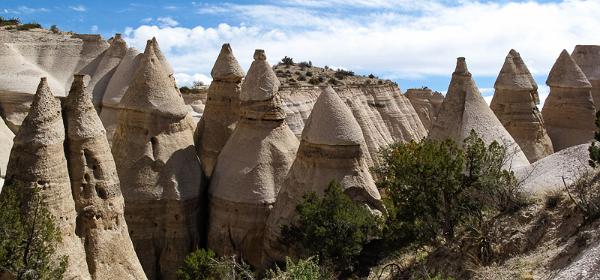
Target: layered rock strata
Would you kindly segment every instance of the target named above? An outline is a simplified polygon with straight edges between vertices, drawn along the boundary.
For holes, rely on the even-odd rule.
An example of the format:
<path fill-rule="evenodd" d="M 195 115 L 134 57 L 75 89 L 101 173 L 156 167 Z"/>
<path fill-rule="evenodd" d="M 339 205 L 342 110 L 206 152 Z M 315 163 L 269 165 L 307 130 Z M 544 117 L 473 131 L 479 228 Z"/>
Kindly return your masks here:
<path fill-rule="evenodd" d="M 565 148 L 588 142 L 593 138 L 596 129 L 595 124 L 595 109 L 592 97 L 591 90 L 592 86 L 587 79 L 583 72 L 571 57 L 566 50 L 563 50 L 553 66 L 548 76 L 546 83 L 550 88 L 550 93 L 545 101 L 542 112 L 547 131 L 552 141 L 555 152 Z"/>
<path fill-rule="evenodd" d="M 544 122 L 542 116 L 537 107 L 535 102 L 539 100 L 537 89 L 537 85 L 521 58 L 519 53 L 512 49 L 507 56 L 500 72 L 494 86 L 495 92 L 491 102 L 490 107 L 506 129 L 520 146 L 530 162 L 534 162 L 553 153 L 553 146 L 544 126 Z"/>
<path fill-rule="evenodd" d="M 444 96 L 438 92 L 434 92 L 428 88 L 420 88 L 418 89 L 408 89 L 405 94 L 411 103 L 419 117 L 424 127 L 429 131 L 438 114 L 444 99 Z"/>
<path fill-rule="evenodd" d="M 319 97 L 305 126 L 297 156 L 285 181 L 282 186 L 272 211 L 268 218 L 265 232 L 263 261 L 266 266 L 274 261 L 284 261 L 286 256 L 291 255 L 286 245 L 280 242 L 282 226 L 291 224 L 295 219 L 296 206 L 301 202 L 304 195 L 312 191 L 322 196 L 332 180 L 339 182 L 346 193 L 355 201 L 362 204 L 375 211 L 381 211 L 383 208 L 380 195 L 371 176 L 365 153 L 361 147 L 365 142 L 361 129 L 351 112 L 331 87 L 326 87 Z"/>
<path fill-rule="evenodd" d="M 211 72 L 213 80 L 208 90 L 208 94 L 202 117 L 196 129 L 195 141 L 197 151 L 202 163 L 202 167 L 205 175 L 210 178 L 212 174 L 218 156 L 221 150 L 234 130 L 237 122 L 240 117 L 240 104 L 241 82 L 245 74 L 241 67 L 234 56 L 229 44 L 224 44 Z"/>
<path fill-rule="evenodd" d="M 588 80 L 592 86 L 591 93 L 592 91 L 592 97 L 594 101 L 596 110 L 600 110 L 600 45 L 576 45 L 571 55 L 573 59 L 578 65 L 586 76 Z"/>
<path fill-rule="evenodd" d="M 84 241 L 84 246 L 90 273 L 93 279 L 146 279 L 144 272 L 135 252 L 129 234 L 124 215 L 124 200 L 121 192 L 118 175 L 104 129 L 92 102 L 92 93 L 85 88 L 82 75 L 76 75 L 69 94 L 66 99 L 64 111 L 67 133 L 67 150 L 68 164 L 74 201 L 77 214 L 77 223 L 76 232 Z"/>
<path fill-rule="evenodd" d="M 238 255 L 255 267 L 261 267 L 261 261 L 263 238 L 267 218 L 274 203 L 278 192 L 294 160 L 299 143 L 297 138 L 286 123 L 283 103 L 278 94 L 279 82 L 267 60 L 263 50 L 255 50 L 254 59 L 242 86 L 241 101 L 241 117 L 235 129 L 219 155 L 210 184 L 209 193 L 210 209 L 208 237 L 208 247 L 221 256 Z"/>
<path fill-rule="evenodd" d="M 457 65 L 452 77 L 447 93 L 437 118 L 429 134 L 429 139 L 443 140 L 449 138 L 462 145 L 464 139 L 469 136 L 472 129 L 483 139 L 485 143 L 490 143 L 496 141 L 507 147 L 510 158 L 505 167 L 510 168 L 529 165 L 529 162 L 524 154 L 518 145 L 491 110 L 481 95 L 468 69 L 464 57 L 457 58 Z"/>
<path fill-rule="evenodd" d="M 73 198 L 67 163 L 64 150 L 65 132 L 61 111 L 60 101 L 54 97 L 49 88 L 47 79 L 42 77 L 33 100 L 30 111 L 15 137 L 6 174 L 5 186 L 15 184 L 22 189 L 17 190 L 26 194 L 37 188 L 53 219 L 62 239 L 56 248 L 56 259 L 64 256 L 68 256 L 68 263 L 64 277 L 68 279 L 91 279 L 89 272 L 86 255 L 82 240 L 76 234 L 77 214 Z"/>
<path fill-rule="evenodd" d="M 153 41 L 149 41 L 134 77 L 121 101 L 117 127 L 113 140 L 112 149 L 125 201 L 125 216 L 137 254 L 149 279 L 175 279 L 175 273 L 188 253 L 198 246 L 200 230 L 199 226 L 202 170 L 194 149 L 193 136 L 194 125 L 190 113 L 175 85 L 172 77 L 164 68 L 163 64 L 156 55 Z"/>

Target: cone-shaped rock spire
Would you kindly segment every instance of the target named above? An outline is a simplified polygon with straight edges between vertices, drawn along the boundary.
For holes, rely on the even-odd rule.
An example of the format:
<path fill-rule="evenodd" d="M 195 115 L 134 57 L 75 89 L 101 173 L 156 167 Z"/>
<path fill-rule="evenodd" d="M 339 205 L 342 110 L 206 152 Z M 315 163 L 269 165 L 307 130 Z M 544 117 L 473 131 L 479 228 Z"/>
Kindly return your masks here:
<path fill-rule="evenodd" d="M 133 247 L 125 220 L 124 213 L 124 202 L 115 165 L 103 126 L 92 103 L 92 95 L 85 87 L 82 75 L 75 75 L 73 83 L 66 101 L 65 110 L 67 134 L 67 155 L 72 188 L 77 214 L 77 234 L 84 239 L 84 244 L 91 276 L 95 279 L 146 279 L 145 275 Z"/>
<path fill-rule="evenodd" d="M 17 191 L 26 193 L 35 188 L 39 190 L 50 213 L 54 219 L 54 223 L 60 233 L 62 240 L 56 247 L 57 259 L 63 256 L 67 256 L 69 260 L 64 277 L 68 279 L 91 279 L 86 261 L 86 254 L 81 240 L 76 234 L 76 219 L 77 215 L 73 199 L 67 164 L 63 146 L 65 138 L 65 133 L 59 100 L 53 96 L 48 86 L 46 78 L 42 78 L 35 95 L 28 115 L 23 122 L 15 138 L 8 166 L 5 187 L 21 187 Z"/>
<path fill-rule="evenodd" d="M 286 249 L 286 244 L 280 243 L 282 225 L 289 225 L 296 217 L 296 207 L 306 193 L 314 192 L 322 196 L 332 180 L 336 180 L 350 197 L 357 202 L 362 203 L 369 208 L 376 211 L 383 211 L 380 195 L 371 176 L 364 152 L 361 146 L 366 144 L 360 127 L 349 109 L 331 87 L 326 87 L 317 100 L 303 131 L 301 144 L 296 158 L 278 196 L 267 222 L 265 233 L 263 263 L 267 266 L 274 261 L 283 261 L 287 255 L 294 254 Z"/>
<path fill-rule="evenodd" d="M 196 131 L 195 140 L 197 152 L 201 160 L 204 173 L 207 177 L 211 177 L 218 155 L 232 133 L 240 116 L 240 103 L 241 83 L 244 73 L 234 56 L 231 48 L 229 44 L 224 44 L 212 70 L 213 81 L 209 87 L 206 103 L 202 117 L 198 124 Z"/>
<path fill-rule="evenodd" d="M 491 110 L 481 95 L 476 85 L 469 72 L 464 58 L 460 57 L 457 61 L 456 71 L 454 72 L 445 98 L 437 118 L 429 134 L 429 138 L 441 140 L 448 138 L 455 140 L 458 143 L 462 143 L 465 138 L 469 136 L 471 130 L 474 130 L 487 144 L 496 141 L 509 146 L 509 153 L 513 155 L 512 161 L 508 163 L 507 168 L 512 167 L 524 166 L 530 164 L 518 145 Z"/>
<path fill-rule="evenodd" d="M 95 106 L 100 106 L 108 85 L 114 74 L 116 69 L 126 54 L 127 50 L 127 43 L 121 38 L 121 34 L 117 33 L 110 41 L 110 45 L 108 49 L 105 50 L 99 63 L 88 85 L 90 89 L 93 89 L 93 102 Z"/>
<path fill-rule="evenodd" d="M 194 123 L 172 79 L 166 71 L 155 54 L 154 43 L 150 40 L 135 75 L 122 100 L 117 127 L 113 139 L 112 150 L 121 183 L 121 188 L 126 201 L 125 216 L 137 254 L 148 278 L 175 279 L 176 271 L 187 254 L 198 246 L 199 238 L 199 226 L 202 172 L 199 161 L 195 153 L 193 138 Z"/>
<path fill-rule="evenodd" d="M 563 50 L 553 66 L 546 82 L 550 89 L 550 93 L 544 104 L 542 112 L 547 131 L 552 141 L 555 152 L 565 148 L 588 142 L 593 138 L 596 129 L 595 124 L 595 109 L 591 92 L 591 85 L 583 72 L 571 57 L 566 50 Z"/>
<path fill-rule="evenodd" d="M 153 39 L 147 41 L 146 50 L 145 48 L 146 51 L 150 45 L 153 49 L 156 55 L 156 56 L 162 65 L 164 70 L 167 74 L 172 75 L 174 72 L 172 67 L 162 52 L 160 48 L 157 40 L 156 37 L 151 38 Z"/>
<path fill-rule="evenodd" d="M 219 155 L 209 189 L 210 210 L 208 238 L 208 247 L 214 250 L 217 254 L 225 256 L 235 254 L 242 257 L 253 266 L 260 267 L 264 231 L 266 220 L 280 187 L 294 160 L 299 143 L 296 137 L 287 125 L 277 89 L 279 83 L 266 59 L 263 51 L 256 51 L 255 58 L 242 87 L 242 95 L 247 97 L 241 105 L 244 112 L 235 129 Z M 282 111 L 282 115 L 272 113 Z"/>
<path fill-rule="evenodd" d="M 223 44 L 222 48 L 212 69 L 211 75 L 214 81 L 242 82 L 241 81 L 245 74 L 234 55 L 232 50 L 230 44 L 226 43 L 227 44 Z"/>
<path fill-rule="evenodd" d="M 516 51 L 511 50 L 507 56 L 495 84 L 495 92 L 490 107 L 507 130 L 519 145 L 527 157 L 530 162 L 534 162 L 544 157 L 553 153 L 552 143 L 546 131 L 542 117 L 536 105 L 537 89 L 537 85 L 531 82 L 533 79 L 519 55 Z"/>
<path fill-rule="evenodd" d="M 592 96 L 595 104 L 596 110 L 600 110 L 600 46 L 596 45 L 577 45 L 571 55 L 574 60 L 585 74 L 588 80 L 592 86 Z"/>

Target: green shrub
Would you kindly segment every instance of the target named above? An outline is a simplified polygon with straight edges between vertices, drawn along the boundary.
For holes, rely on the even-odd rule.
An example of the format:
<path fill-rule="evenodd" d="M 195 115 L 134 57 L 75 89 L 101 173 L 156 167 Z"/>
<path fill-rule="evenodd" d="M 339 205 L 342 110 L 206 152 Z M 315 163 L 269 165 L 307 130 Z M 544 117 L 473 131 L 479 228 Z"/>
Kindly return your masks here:
<path fill-rule="evenodd" d="M 251 271 L 249 266 L 242 262 L 239 262 L 235 256 L 229 257 L 217 257 L 212 250 L 199 249 L 189 254 L 185 257 L 184 264 L 176 271 L 177 279 L 182 280 L 197 280 L 204 279 L 208 280 L 231 279 L 254 279 L 253 273 Z"/>
<path fill-rule="evenodd" d="M 313 85 L 317 85 L 321 83 L 320 82 L 318 78 L 313 77 L 309 79 L 308 82 L 309 83 Z"/>
<path fill-rule="evenodd" d="M 310 77 L 314 76 L 313 75 L 312 71 L 306 71 L 306 76 Z"/>
<path fill-rule="evenodd" d="M 20 184 L 8 184 L 3 188 L 0 198 L 0 274 L 5 273 L 16 279 L 62 279 L 68 263 L 68 258 L 64 256 L 56 259 L 56 245 L 61 242 L 61 233 L 54 223 L 54 219 L 46 207 L 45 198 L 37 188 L 30 189 Z"/>
<path fill-rule="evenodd" d="M 595 140 L 589 148 L 589 154 L 590 158 L 589 161 L 589 165 L 594 168 L 600 166 L 600 148 L 597 144 L 598 141 L 600 141 L 600 112 L 599 110 L 596 114 L 596 118 L 595 122 L 597 129 L 595 133 L 594 140 Z"/>
<path fill-rule="evenodd" d="M 347 77 L 349 76 L 353 76 L 355 75 L 353 71 L 344 70 L 342 69 L 338 69 L 334 74 L 334 75 L 337 79 L 342 80 Z"/>
<path fill-rule="evenodd" d="M 451 241 L 455 236 L 456 228 L 467 223 L 481 225 L 486 213 L 505 211 L 523 205 L 523 194 L 513 174 L 514 173 L 501 169 L 506 157 L 506 148 L 496 142 L 486 146 L 473 130 L 465 141 L 463 150 L 452 140 L 439 141 L 433 140 L 424 140 L 419 143 L 415 142 L 396 144 L 382 151 L 383 163 L 375 171 L 379 179 L 378 186 L 384 189 L 387 196 L 385 200 L 388 211 L 384 239 L 392 245 L 405 245 L 409 243 L 426 244 L 434 244 L 441 237 Z"/>
<path fill-rule="evenodd" d="M 294 63 L 293 58 L 286 56 L 285 57 L 281 59 L 281 63 L 284 65 L 289 66 L 294 65 Z"/>
<path fill-rule="evenodd" d="M 21 23 L 20 19 L 16 18 L 6 19 L 2 17 L 0 17 L 0 26 L 15 26 L 20 24 Z"/>
<path fill-rule="evenodd" d="M 314 65 L 312 65 L 312 61 L 307 61 L 309 62 L 303 61 L 301 62 L 300 62 L 297 64 L 301 67 L 306 68 L 310 68 Z"/>
<path fill-rule="evenodd" d="M 357 259 L 365 244 L 380 233 L 380 220 L 371 214 L 369 210 L 353 201 L 349 196 L 344 193 L 340 185 L 336 182 L 332 182 L 325 191 L 325 195 L 321 198 L 315 193 L 310 193 L 304 196 L 303 201 L 297 206 L 296 211 L 298 215 L 296 222 L 291 225 L 282 226 L 283 243 L 289 244 L 301 254 L 312 256 L 317 255 L 323 264 L 329 264 L 339 271 L 351 271 L 357 263 Z"/>
<path fill-rule="evenodd" d="M 28 30 L 38 28 L 42 28 L 42 26 L 40 24 L 36 23 L 28 23 L 20 25 L 17 26 L 17 30 Z"/>
<path fill-rule="evenodd" d="M 325 268 L 319 266 L 319 262 L 317 257 L 310 257 L 306 259 L 301 259 L 295 263 L 287 256 L 285 270 L 281 270 L 278 266 L 274 269 L 267 271 L 265 279 L 274 280 L 321 280 L 334 279 L 333 274 Z"/>
<path fill-rule="evenodd" d="M 53 25 L 50 27 L 50 31 L 56 34 L 60 32 L 59 27 L 58 29 L 57 25 Z"/>

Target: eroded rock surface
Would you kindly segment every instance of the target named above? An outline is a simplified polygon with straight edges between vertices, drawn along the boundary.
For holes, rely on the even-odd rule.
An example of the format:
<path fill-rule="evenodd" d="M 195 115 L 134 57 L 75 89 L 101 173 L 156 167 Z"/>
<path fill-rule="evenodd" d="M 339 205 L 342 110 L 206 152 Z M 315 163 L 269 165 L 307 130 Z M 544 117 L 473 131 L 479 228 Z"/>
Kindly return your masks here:
<path fill-rule="evenodd" d="M 9 158 L 11 149 L 13 145 L 13 141 L 14 135 L 12 131 L 7 127 L 4 121 L 0 117 L 0 173 L 0 177 L 4 178 L 6 174 L 6 171 Z"/>
<path fill-rule="evenodd" d="M 90 273 L 93 279 L 147 279 L 135 252 L 128 230 L 124 215 L 124 200 L 121 192 L 118 175 L 104 129 L 92 102 L 92 93 L 84 87 L 83 75 L 76 75 L 64 108 L 67 133 L 67 153 L 69 171 L 77 215 L 77 234 L 83 241 Z"/>
<path fill-rule="evenodd" d="M 461 57 L 457 59 L 457 65 L 452 77 L 447 93 L 437 118 L 429 134 L 429 138 L 433 139 L 442 140 L 449 138 L 461 144 L 465 138 L 469 136 L 472 129 L 488 144 L 494 141 L 497 141 L 508 148 L 508 152 L 511 159 L 507 164 L 506 168 L 525 166 L 529 165 L 527 158 L 511 136 L 491 110 L 481 95 L 468 69 L 464 58 Z"/>
<path fill-rule="evenodd" d="M 537 91 L 537 85 L 517 51 L 511 50 L 507 56 L 500 72 L 494 86 L 495 92 L 490 107 L 495 114 L 506 129 L 518 144 L 525 154 L 530 162 L 534 162 L 553 153 L 553 146 L 544 126 L 544 122 L 541 114 L 536 105 L 536 100 L 539 104 L 539 97 Z"/>
<path fill-rule="evenodd" d="M 64 278 L 69 279 L 91 279 L 88 267 L 83 241 L 76 233 L 77 214 L 73 198 L 67 163 L 64 148 L 65 134 L 60 101 L 54 97 L 50 89 L 46 78 L 42 78 L 33 100 L 30 112 L 24 120 L 21 128 L 15 137 L 6 174 L 7 174 L 5 184 L 9 185 L 15 183 L 21 192 L 30 193 L 35 187 L 44 198 L 45 203 L 50 213 L 54 218 L 54 223 L 60 233 L 62 240 L 57 246 L 55 259 L 66 255 L 69 259 Z"/>
<path fill-rule="evenodd" d="M 113 140 L 112 150 L 125 199 L 125 217 L 130 230 L 130 235 L 143 268 L 149 279 L 175 279 L 175 272 L 179 267 L 187 254 L 198 246 L 200 229 L 199 224 L 200 211 L 202 170 L 194 149 L 193 136 L 194 126 L 191 115 L 176 87 L 173 78 L 165 69 L 155 51 L 154 42 L 149 41 L 134 77 L 121 101 L 118 123 Z"/>
<path fill-rule="evenodd" d="M 420 88 L 418 89 L 408 89 L 405 94 L 411 103 L 418 115 L 425 128 L 429 131 L 438 114 L 444 99 L 444 96 L 438 92 L 434 92 L 428 88 Z"/>
<path fill-rule="evenodd" d="M 375 211 L 383 210 L 381 198 L 370 173 L 365 152 L 361 147 L 365 142 L 361 129 L 351 112 L 331 87 L 324 89 L 316 102 L 302 134 L 302 138 L 297 156 L 285 181 L 282 186 L 272 211 L 268 218 L 265 232 L 263 261 L 266 266 L 274 261 L 285 261 L 286 256 L 293 255 L 284 244 L 280 244 L 281 232 L 281 226 L 288 225 L 295 220 L 296 212 L 296 207 L 306 193 L 314 192 L 322 196 L 332 180 L 336 180 L 353 200 L 364 204 Z"/>
<path fill-rule="evenodd" d="M 546 84 L 550 87 L 550 93 L 544 104 L 542 113 L 547 131 L 552 141 L 555 152 L 566 148 L 585 143 L 592 139 L 596 130 L 595 123 L 595 109 L 591 93 L 592 86 L 587 79 L 585 75 L 566 50 L 563 50 L 550 71 Z"/>
<path fill-rule="evenodd" d="M 591 93 L 592 91 L 592 97 L 594 101 L 596 110 L 600 110 L 600 45 L 576 45 L 571 55 L 573 59 L 578 65 L 586 76 L 588 80 L 592 86 Z"/>
<path fill-rule="evenodd" d="M 278 192 L 294 160 L 299 143 L 296 137 L 286 123 L 283 103 L 278 94 L 279 83 L 262 50 L 257 50 L 254 55 L 254 60 L 242 86 L 241 101 L 241 118 L 232 134 L 219 155 L 210 184 L 209 193 L 210 209 L 208 237 L 208 247 L 221 256 L 235 255 L 240 256 L 253 266 L 260 267 L 264 232 L 267 218 L 274 203 Z"/>
<path fill-rule="evenodd" d="M 241 82 L 245 74 L 233 54 L 229 44 L 224 44 L 211 72 L 213 80 L 208 90 L 208 94 L 202 117 L 197 127 L 195 138 L 197 152 L 201 160 L 204 173 L 207 177 L 211 177 L 218 156 L 221 150 L 235 129 L 236 124 L 240 117 L 240 104 Z"/>

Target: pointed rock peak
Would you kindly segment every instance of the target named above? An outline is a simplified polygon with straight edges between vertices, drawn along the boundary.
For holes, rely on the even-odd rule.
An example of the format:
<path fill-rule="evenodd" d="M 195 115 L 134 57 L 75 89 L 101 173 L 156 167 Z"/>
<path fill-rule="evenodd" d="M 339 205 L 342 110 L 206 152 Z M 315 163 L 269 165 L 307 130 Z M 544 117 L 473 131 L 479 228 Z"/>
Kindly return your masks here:
<path fill-rule="evenodd" d="M 333 145 L 359 145 L 365 141 L 360 127 L 349 108 L 345 104 L 331 86 L 322 88 L 322 91 L 316 102 L 303 130 L 302 136 L 302 140 L 314 144 Z"/>
<path fill-rule="evenodd" d="M 139 65 L 127 90 L 121 101 L 122 107 L 129 109 L 160 114 L 182 118 L 188 113 L 188 108 L 184 103 L 169 72 L 165 71 L 164 66 L 158 56 L 151 40 L 149 40 Z"/>
<path fill-rule="evenodd" d="M 536 82 L 528 68 L 524 62 L 521 56 L 518 52 L 513 49 L 511 49 L 509 53 L 513 58 L 513 62 L 515 65 L 518 73 L 521 75 L 527 76 L 529 82 L 533 88 L 533 89 L 537 89 L 538 87 Z"/>
<path fill-rule="evenodd" d="M 571 56 L 585 74 L 588 80 L 600 80 L 600 46 L 596 45 L 576 45 L 574 50 Z"/>
<path fill-rule="evenodd" d="M 66 99 L 66 103 L 68 108 L 75 109 L 80 109 L 86 107 L 93 106 L 91 93 L 87 89 L 84 81 L 85 75 L 81 74 L 75 74 L 69 93 Z"/>
<path fill-rule="evenodd" d="M 16 135 L 15 142 L 34 142 L 40 144 L 50 144 L 59 142 L 64 140 L 64 127 L 62 121 L 61 105 L 59 100 L 54 97 L 48 85 L 47 79 L 45 77 L 41 79 L 31 105 L 29 112 Z"/>
<path fill-rule="evenodd" d="M 254 54 L 254 60 L 249 69 L 246 77 L 242 86 L 241 101 L 263 101 L 271 99 L 277 94 L 280 84 L 280 83 L 276 75 L 273 71 L 271 65 L 267 62 L 264 50 L 257 49 Z"/>
<path fill-rule="evenodd" d="M 155 55 L 162 64 L 164 69 L 168 74 L 172 74 L 173 70 L 171 66 L 164 55 L 163 54 L 158 44 L 157 38 L 153 37 L 152 39 L 148 40 L 145 49 L 144 53 L 147 54 L 145 53 L 149 52 L 151 48 L 155 54 Z"/>
<path fill-rule="evenodd" d="M 517 55 L 520 58 L 519 54 L 515 51 L 511 50 L 507 56 L 500 72 L 494 85 L 494 89 L 511 90 L 526 90 L 530 91 L 536 89 L 531 83 L 531 75 L 522 71 L 519 71 L 516 60 Z"/>
<path fill-rule="evenodd" d="M 560 87 L 573 88 L 591 88 L 591 85 L 583 72 L 566 50 L 563 50 L 560 55 L 551 69 L 546 82 L 548 86 Z"/>
<path fill-rule="evenodd" d="M 456 67 L 454 72 L 453 75 L 458 75 L 471 76 L 470 72 L 468 70 L 465 58 L 463 57 L 458 57 Z"/>
<path fill-rule="evenodd" d="M 226 43 L 227 44 L 223 44 L 222 48 L 212 69 L 211 75 L 215 81 L 221 81 L 240 82 L 245 74 L 242 68 L 233 54 L 230 44 Z"/>

